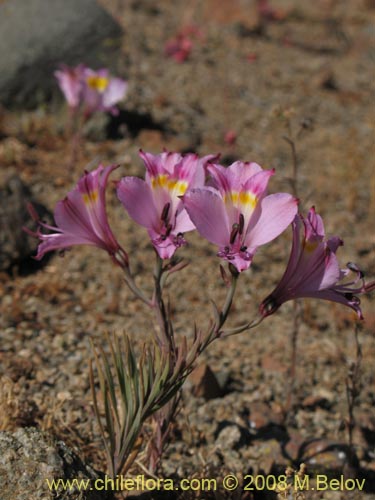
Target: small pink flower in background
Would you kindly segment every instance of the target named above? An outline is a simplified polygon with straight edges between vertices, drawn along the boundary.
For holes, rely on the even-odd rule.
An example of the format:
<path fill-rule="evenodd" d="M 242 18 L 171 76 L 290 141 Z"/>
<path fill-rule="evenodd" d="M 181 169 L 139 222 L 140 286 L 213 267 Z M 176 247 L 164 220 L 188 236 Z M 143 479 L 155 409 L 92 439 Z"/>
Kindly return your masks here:
<path fill-rule="evenodd" d="M 193 45 L 192 41 L 188 37 L 181 35 L 177 35 L 174 38 L 166 42 L 165 47 L 165 53 L 167 57 L 173 58 L 176 62 L 181 63 L 185 62 L 189 58 Z"/>
<path fill-rule="evenodd" d="M 249 63 L 253 63 L 253 62 L 257 61 L 258 57 L 258 55 L 256 53 L 253 52 L 249 53 L 246 57 L 246 58 Z"/>
<path fill-rule="evenodd" d="M 115 262 L 122 267 L 128 266 L 128 256 L 118 243 L 111 230 L 108 221 L 105 204 L 105 192 L 109 175 L 118 166 L 100 167 L 91 172 L 86 172 L 74 189 L 70 191 L 65 199 L 57 203 L 54 214 L 56 227 L 47 224 L 38 220 L 38 216 L 31 206 L 30 211 L 33 219 L 37 221 L 40 227 L 36 233 L 26 230 L 30 234 L 37 237 L 41 240 L 35 259 L 40 260 L 48 252 L 54 250 L 63 250 L 75 245 L 81 245 L 85 244 L 99 247 L 108 252 Z M 53 232 L 46 234 L 41 232 L 41 228 L 46 229 Z"/>
<path fill-rule="evenodd" d="M 203 40 L 203 36 L 201 30 L 194 25 L 188 25 L 183 28 L 172 38 L 166 42 L 164 49 L 165 55 L 174 59 L 176 62 L 181 63 L 185 62 L 189 57 L 193 47 L 193 40 Z"/>
<path fill-rule="evenodd" d="M 270 5 L 268 0 L 257 0 L 258 6 L 258 11 L 262 18 L 266 20 L 273 21 L 280 21 L 286 18 L 287 14 L 287 13 L 280 9 L 275 8 Z"/>
<path fill-rule="evenodd" d="M 203 186 L 205 178 L 205 167 L 208 161 L 218 158 L 214 154 L 200 158 L 195 154 L 182 155 L 178 153 L 166 152 L 156 155 L 140 151 L 140 155 L 146 165 L 146 173 L 145 180 L 134 177 L 124 177 L 118 184 L 117 192 L 120 200 L 133 220 L 146 228 L 154 246 L 160 257 L 164 259 L 172 257 L 177 248 L 186 243 L 183 234 L 195 229 L 182 203 L 180 197 L 194 187 Z"/>
<path fill-rule="evenodd" d="M 340 303 L 352 308 L 357 314 L 359 318 L 363 320 L 358 294 L 369 292 L 375 288 L 375 282 L 366 285 L 363 278 L 363 274 L 355 264 L 349 262 L 347 269 L 341 270 L 336 255 L 337 248 L 344 243 L 337 236 L 326 239 L 322 218 L 311 208 L 306 219 L 298 214 L 293 223 L 293 239 L 292 248 L 288 264 L 283 277 L 275 289 L 260 305 L 260 311 L 263 317 L 273 314 L 284 302 L 300 298 L 317 298 Z M 344 280 L 353 271 L 357 277 L 353 280 Z M 304 231 L 301 238 L 301 226 Z"/>
<path fill-rule="evenodd" d="M 63 65 L 54 74 L 62 91 L 67 102 L 69 107 L 74 109 L 79 107 L 82 103 L 84 87 L 84 74 L 86 67 L 81 64 L 73 68 Z"/>
<path fill-rule="evenodd" d="M 234 130 L 230 129 L 226 131 L 224 135 L 224 142 L 228 145 L 234 145 L 236 142 L 237 138 L 237 134 Z"/>
<path fill-rule="evenodd" d="M 69 106 L 73 109 L 77 109 L 82 106 L 84 112 L 88 116 L 97 111 L 108 111 L 116 115 L 118 111 L 115 105 L 125 97 L 128 85 L 127 82 L 119 78 L 111 77 L 107 69 L 102 69 L 95 71 L 81 64 L 73 68 L 63 65 L 60 70 L 55 72 L 56 78 Z"/>
<path fill-rule="evenodd" d="M 266 196 L 266 189 L 270 177 L 274 174 L 274 170 L 263 170 L 258 164 L 238 161 L 227 168 L 216 164 L 208 165 L 207 169 L 213 177 L 214 187 L 205 187 L 198 189 L 193 189 L 183 197 L 184 206 L 200 234 L 211 242 L 219 246 L 218 256 L 232 263 L 239 272 L 245 270 L 250 266 L 257 247 L 269 242 L 282 233 L 293 220 L 297 212 L 298 200 L 288 193 L 279 193 Z"/>
<path fill-rule="evenodd" d="M 118 114 L 118 109 L 114 106 L 125 97 L 128 85 L 124 80 L 114 77 L 110 77 L 108 69 L 102 69 L 95 71 L 89 68 L 85 68 L 84 74 L 85 82 L 84 93 L 83 97 L 85 106 L 85 111 L 90 114 L 96 111 L 108 111 L 113 114 Z"/>

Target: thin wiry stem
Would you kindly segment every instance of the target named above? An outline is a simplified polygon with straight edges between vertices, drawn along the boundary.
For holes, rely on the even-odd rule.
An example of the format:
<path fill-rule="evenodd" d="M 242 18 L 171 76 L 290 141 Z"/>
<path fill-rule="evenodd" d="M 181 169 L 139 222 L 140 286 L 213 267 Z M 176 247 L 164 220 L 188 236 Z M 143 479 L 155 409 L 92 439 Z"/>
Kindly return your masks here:
<path fill-rule="evenodd" d="M 130 290 L 132 291 L 135 296 L 148 306 L 152 308 L 153 304 L 152 301 L 146 297 L 142 290 L 137 286 L 131 273 L 129 267 L 124 267 L 124 273 L 125 281 Z"/>
<path fill-rule="evenodd" d="M 288 379 L 286 384 L 287 386 L 286 391 L 287 395 L 286 399 L 286 403 L 284 407 L 284 413 L 286 420 L 290 416 L 290 412 L 292 407 L 294 403 L 294 394 L 296 386 L 297 376 L 297 358 L 298 360 L 297 351 L 297 347 L 301 321 L 301 304 L 299 300 L 295 300 L 293 304 L 293 326 L 291 334 L 291 353 L 290 364 L 288 372 Z"/>
<path fill-rule="evenodd" d="M 350 363 L 350 364 L 346 381 L 346 394 L 348 410 L 347 430 L 348 432 L 349 457 L 350 463 L 349 465 L 353 465 L 355 458 L 355 453 L 353 439 L 353 433 L 356 425 L 355 416 L 355 408 L 360 392 L 360 374 L 362 358 L 362 349 L 359 340 L 359 333 L 360 327 L 359 322 L 356 322 L 355 327 L 356 360 Z"/>

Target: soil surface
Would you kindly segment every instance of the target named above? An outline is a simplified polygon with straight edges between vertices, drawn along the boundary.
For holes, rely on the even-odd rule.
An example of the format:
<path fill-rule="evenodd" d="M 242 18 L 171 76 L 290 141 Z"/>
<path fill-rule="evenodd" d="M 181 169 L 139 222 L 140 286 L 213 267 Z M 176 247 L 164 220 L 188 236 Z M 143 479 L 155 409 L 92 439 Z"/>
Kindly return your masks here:
<path fill-rule="evenodd" d="M 103 4 L 124 28 L 120 75 L 129 81 L 129 91 L 118 118 L 93 119 L 74 165 L 70 166 L 70 147 L 66 137 L 66 110 L 49 103 L 34 112 L 3 112 L 0 127 L 0 175 L 16 172 L 38 200 L 50 210 L 73 188 L 83 171 L 99 164 L 121 164 L 112 176 L 114 181 L 125 175 L 145 175 L 138 149 L 158 153 L 164 149 L 183 152 L 194 151 L 201 155 L 220 152 L 222 165 L 238 160 L 255 161 L 264 167 L 277 169 L 270 183 L 271 192 L 292 191 L 293 161 L 289 139 L 295 142 L 298 164 L 297 191 L 303 214 L 313 205 L 324 219 L 328 235 L 339 235 L 346 243 L 337 253 L 343 268 L 348 261 L 356 262 L 371 280 L 375 278 L 374 72 L 375 54 L 373 41 L 375 5 L 371 0 L 274 1 L 264 8 L 249 0 L 220 1 L 216 0 L 193 1 L 103 0 Z M 317 473 L 340 477 L 365 479 L 364 491 L 305 491 L 304 498 L 333 500 L 352 498 L 375 499 L 375 308 L 375 294 L 362 300 L 365 319 L 357 328 L 362 357 L 358 357 L 355 334 L 356 322 L 351 310 L 337 304 L 307 300 L 301 303 L 294 383 L 291 373 L 291 361 L 294 306 L 289 302 L 254 330 L 212 343 L 184 388 L 180 409 L 157 478 L 215 478 L 219 487 L 216 493 L 183 492 L 179 498 L 277 498 L 274 492 L 246 490 L 227 492 L 221 486 L 224 475 L 281 475 L 289 465 L 296 469 L 304 462 L 313 482 Z M 133 297 L 105 252 L 89 247 L 74 247 L 62 257 L 55 255 L 40 270 L 31 273 L 26 265 L 0 274 L 0 393 L 1 431 L 34 425 L 48 431 L 75 448 L 81 459 L 101 472 L 107 470 L 103 447 L 93 412 L 88 373 L 91 339 L 98 344 L 105 343 L 105 332 L 127 332 L 138 347 L 152 335 L 154 320 L 145 306 Z M 177 337 L 193 335 L 194 323 L 207 329 L 212 311 L 210 299 L 221 305 L 226 295 L 215 247 L 193 233 L 188 235 L 189 245 L 178 252 L 190 261 L 189 266 L 172 276 L 166 290 L 171 302 Z M 236 326 L 255 318 L 259 302 L 269 294 L 283 274 L 291 245 L 290 228 L 279 239 L 259 249 L 250 270 L 241 275 L 228 326 Z M 111 225 L 128 254 L 139 285 L 151 293 L 154 254 L 145 230 L 135 225 L 125 213 L 110 183 L 107 199 Z M 352 436 L 353 447 L 349 446 L 347 389 L 353 364 L 359 366 Z M 182 33 L 191 41 L 191 50 L 179 61 L 164 52 L 166 43 Z M 144 474 L 141 455 L 131 474 Z M 249 477 L 239 482 L 251 488 Z"/>

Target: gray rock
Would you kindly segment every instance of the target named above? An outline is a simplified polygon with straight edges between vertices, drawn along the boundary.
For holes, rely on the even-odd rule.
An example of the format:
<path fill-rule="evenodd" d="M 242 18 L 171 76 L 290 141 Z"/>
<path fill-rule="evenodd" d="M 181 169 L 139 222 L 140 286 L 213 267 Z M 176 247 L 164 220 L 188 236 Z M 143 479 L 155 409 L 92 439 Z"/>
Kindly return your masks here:
<path fill-rule="evenodd" d="M 10 170 L 6 175 L 0 177 L 0 271 L 9 271 L 15 267 L 22 272 L 27 272 L 28 265 L 33 268 L 39 264 L 31 259 L 31 255 L 34 255 L 38 244 L 38 240 L 26 234 L 22 227 L 29 226 L 32 220 L 27 208 L 28 201 L 33 204 L 42 218 L 48 217 L 51 221 L 51 217 L 43 206 L 35 202 L 32 198 L 30 191 L 14 171 Z"/>
<path fill-rule="evenodd" d="M 114 19 L 93 0 L 3 0 L 0 4 L 0 100 L 6 107 L 17 106 L 36 107 L 58 89 L 53 73 L 60 63 L 74 65 L 81 62 L 90 65 L 95 69 L 102 66 L 111 67 L 115 57 L 114 47 L 119 44 L 121 29 Z"/>
<path fill-rule="evenodd" d="M 57 441 L 50 435 L 35 428 L 21 428 L 13 433 L 9 432 L 0 432 L 0 470 L 1 500 L 48 500 L 54 498 L 62 500 L 74 499 L 87 500 L 97 500 L 114 498 L 108 493 L 89 488 L 74 491 L 64 490 L 60 487 L 57 491 L 51 492 L 46 480 L 70 479 L 93 480 L 90 484 L 94 484 L 95 479 L 101 479 L 95 471 L 83 463 L 78 456 L 61 441 Z"/>

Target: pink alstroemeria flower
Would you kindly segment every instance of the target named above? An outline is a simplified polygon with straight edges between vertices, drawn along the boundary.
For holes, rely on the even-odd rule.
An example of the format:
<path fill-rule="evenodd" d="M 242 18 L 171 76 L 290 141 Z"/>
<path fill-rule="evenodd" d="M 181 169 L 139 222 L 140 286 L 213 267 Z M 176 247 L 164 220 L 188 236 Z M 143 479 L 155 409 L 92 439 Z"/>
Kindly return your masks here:
<path fill-rule="evenodd" d="M 64 95 L 69 107 L 73 109 L 77 109 L 81 105 L 83 97 L 84 87 L 84 76 L 86 69 L 84 65 L 81 64 L 77 66 L 72 68 L 65 65 L 61 65 L 61 69 L 57 70 L 54 74 L 58 82 L 60 88 Z"/>
<path fill-rule="evenodd" d="M 316 213 L 314 207 L 309 210 L 307 219 L 298 214 L 292 224 L 293 230 L 293 240 L 291 253 L 286 270 L 280 282 L 275 289 L 261 304 L 259 309 L 262 316 L 266 317 L 274 313 L 284 302 L 300 298 L 317 298 L 340 303 L 352 308 L 357 314 L 359 318 L 363 320 L 358 294 L 369 292 L 375 288 L 375 282 L 366 285 L 363 278 L 363 274 L 355 264 L 347 263 L 347 269 L 341 270 L 335 254 L 339 246 L 343 245 L 342 240 L 337 237 L 332 237 L 326 240 L 322 218 Z M 350 272 L 356 273 L 356 277 L 353 281 L 344 280 Z M 301 238 L 301 227 L 303 227 L 304 233 Z"/>
<path fill-rule="evenodd" d="M 180 197 L 193 187 L 203 186 L 205 178 L 205 167 L 208 162 L 217 158 L 217 155 L 209 155 L 200 159 L 196 154 L 189 154 L 183 155 L 173 152 L 166 152 L 156 155 L 140 151 L 140 155 L 145 164 L 146 170 L 145 180 L 134 177 L 125 177 L 118 183 L 117 194 L 132 219 L 139 224 L 146 228 L 156 250 L 162 259 L 170 258 L 178 248 L 186 243 L 183 234 L 195 228 L 182 204 Z"/>
<path fill-rule="evenodd" d="M 85 84 L 83 97 L 85 108 L 85 112 L 89 114 L 99 111 L 108 111 L 114 115 L 118 114 L 118 110 L 115 105 L 125 97 L 128 85 L 127 82 L 119 78 L 114 77 L 110 77 L 108 69 L 102 69 L 95 71 L 89 68 L 85 68 L 84 74 Z"/>
<path fill-rule="evenodd" d="M 113 114 L 117 114 L 118 110 L 115 105 L 125 97 L 128 85 L 127 82 L 119 78 L 110 76 L 108 69 L 102 69 L 95 71 L 81 64 L 75 67 L 69 67 L 63 64 L 60 70 L 55 71 L 55 76 L 70 108 L 75 110 L 82 106 L 84 113 L 88 116 L 98 111 L 107 111 Z"/>
<path fill-rule="evenodd" d="M 193 189 L 183 197 L 184 206 L 200 234 L 211 242 L 219 246 L 218 256 L 232 263 L 240 272 L 249 268 L 257 248 L 261 245 L 268 243 L 282 233 L 294 218 L 297 212 L 298 200 L 288 193 L 279 193 L 266 196 L 266 189 L 270 177 L 274 174 L 274 170 L 263 170 L 258 164 L 238 161 L 226 168 L 220 165 L 210 165 L 206 168 L 212 176 L 215 188 L 209 187 L 198 189 Z"/>
<path fill-rule="evenodd" d="M 36 233 L 26 230 L 30 234 L 37 237 L 41 240 L 35 259 L 40 260 L 49 251 L 60 249 L 66 249 L 74 245 L 81 245 L 85 244 L 99 247 L 106 251 L 119 266 L 128 267 L 128 256 L 118 243 L 111 230 L 109 225 L 105 207 L 105 192 L 109 175 L 117 166 L 113 165 L 105 168 L 101 165 L 92 172 L 86 172 L 73 190 L 69 192 L 65 199 L 57 203 L 54 214 L 56 227 L 47 224 L 39 220 L 35 210 L 31 207 L 30 212 L 32 216 L 38 223 L 40 227 Z M 41 232 L 41 227 L 53 232 L 46 234 Z"/>

